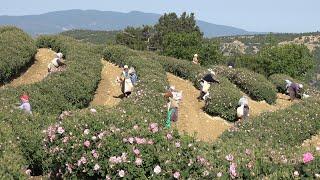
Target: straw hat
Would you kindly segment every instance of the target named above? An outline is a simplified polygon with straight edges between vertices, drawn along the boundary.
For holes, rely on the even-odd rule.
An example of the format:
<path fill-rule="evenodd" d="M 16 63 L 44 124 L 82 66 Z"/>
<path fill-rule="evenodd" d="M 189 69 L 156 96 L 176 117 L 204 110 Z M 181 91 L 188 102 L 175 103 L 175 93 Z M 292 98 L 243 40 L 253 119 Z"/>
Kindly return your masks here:
<path fill-rule="evenodd" d="M 124 69 L 128 69 L 128 65 L 124 65 Z"/>

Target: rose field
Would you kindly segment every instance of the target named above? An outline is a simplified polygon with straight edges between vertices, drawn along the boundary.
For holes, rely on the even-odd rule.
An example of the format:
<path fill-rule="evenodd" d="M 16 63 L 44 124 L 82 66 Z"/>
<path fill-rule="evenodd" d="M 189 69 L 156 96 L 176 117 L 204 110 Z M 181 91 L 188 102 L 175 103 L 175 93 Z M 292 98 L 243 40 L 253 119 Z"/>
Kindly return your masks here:
<path fill-rule="evenodd" d="M 285 74 L 275 74 L 269 77 L 244 68 L 231 69 L 221 65 L 198 66 L 188 61 L 160 55 L 152 52 L 134 50 L 118 45 L 97 45 L 80 41 L 60 35 L 42 36 L 33 39 L 21 30 L 11 27 L 0 28 L 0 85 L 9 83 L 15 78 L 22 75 L 32 65 L 38 49 L 43 48 L 64 54 L 67 66 L 65 71 L 52 74 L 35 83 L 22 85 L 16 87 L 6 86 L 0 89 L 0 179 L 28 179 L 38 177 L 46 179 L 252 179 L 313 179 L 320 178 L 320 145 L 303 146 L 304 142 L 319 134 L 320 130 L 320 95 L 317 90 L 306 84 L 304 90 L 312 97 L 291 102 L 278 98 L 285 93 L 285 79 L 296 80 Z M 167 112 L 166 102 L 162 95 L 170 84 L 167 72 L 190 83 L 199 90 L 199 81 L 209 68 L 214 69 L 220 82 L 210 87 L 210 98 L 203 105 L 201 112 L 212 118 L 218 118 L 229 126 L 226 131 L 215 127 L 207 127 L 219 133 L 219 137 L 201 141 L 197 135 L 185 131 L 174 125 L 171 129 L 164 126 Z M 107 70 L 101 60 L 120 67 L 126 65 L 135 67 L 139 78 L 139 82 L 130 96 L 110 106 L 91 104 L 101 81 L 105 81 L 100 73 Z M 266 108 L 249 116 L 249 120 L 235 125 L 238 101 L 245 93 L 252 102 Z M 29 92 L 33 114 L 29 115 L 18 110 L 14 106 L 23 92 Z M 70 111 L 68 116 L 58 118 L 63 111 Z M 281 102 L 287 103 L 281 107 Z M 252 107 L 253 111 L 259 107 Z"/>

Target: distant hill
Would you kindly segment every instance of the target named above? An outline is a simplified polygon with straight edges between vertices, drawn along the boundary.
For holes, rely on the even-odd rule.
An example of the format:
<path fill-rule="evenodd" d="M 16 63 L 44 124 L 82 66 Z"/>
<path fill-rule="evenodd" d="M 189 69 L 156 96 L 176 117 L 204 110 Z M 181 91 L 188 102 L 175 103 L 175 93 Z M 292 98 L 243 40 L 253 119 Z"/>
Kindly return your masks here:
<path fill-rule="evenodd" d="M 68 30 L 70 31 L 65 31 L 59 34 L 72 37 L 80 41 L 84 42 L 88 42 L 96 44 L 110 44 L 115 43 L 116 35 L 120 31 L 107 31 L 81 30 Z"/>
<path fill-rule="evenodd" d="M 52 34 L 73 29 L 79 29 L 102 30 L 106 31 L 115 30 L 121 30 L 129 26 L 152 25 L 156 23 L 161 15 L 157 14 L 134 11 L 127 13 L 108 11 L 86 10 L 68 10 L 62 11 L 53 12 L 37 15 L 15 16 L 0 16 L 0 25 L 14 25 L 23 29 L 33 35 Z M 199 20 L 197 22 L 199 26 L 204 33 L 206 37 L 228 36 L 235 35 L 243 35 L 254 34 L 251 32 L 230 26 L 218 25 Z"/>

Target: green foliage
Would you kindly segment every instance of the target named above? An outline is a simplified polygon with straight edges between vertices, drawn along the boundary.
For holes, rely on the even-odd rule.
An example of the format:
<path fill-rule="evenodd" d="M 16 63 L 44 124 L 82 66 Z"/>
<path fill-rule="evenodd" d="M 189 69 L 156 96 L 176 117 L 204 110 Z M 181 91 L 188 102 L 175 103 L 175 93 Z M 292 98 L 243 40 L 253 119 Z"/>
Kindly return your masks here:
<path fill-rule="evenodd" d="M 115 43 L 116 39 L 116 33 L 117 35 L 118 31 L 103 31 L 85 30 L 72 30 L 68 31 L 65 31 L 59 34 L 67 37 L 68 36 L 78 40 L 82 42 L 87 42 L 97 44 L 111 44 Z"/>
<path fill-rule="evenodd" d="M 0 85 L 5 83 L 9 81 L 14 76 L 18 75 L 22 70 L 28 66 L 33 63 L 34 59 L 33 58 L 37 51 L 36 47 L 32 38 L 21 30 L 17 28 L 13 27 L 0 27 Z"/>
<path fill-rule="evenodd" d="M 175 13 L 170 13 L 166 14 L 166 13 L 162 16 L 160 17 L 158 23 L 154 26 L 155 32 L 154 36 L 152 38 L 153 44 L 161 50 L 164 50 L 165 46 L 164 42 L 164 38 L 169 34 L 174 33 L 184 33 L 188 34 L 191 33 L 196 33 L 198 37 L 199 36 L 201 37 L 204 35 L 200 32 L 200 28 L 196 25 L 196 22 L 194 14 L 192 12 L 189 16 L 185 11 L 179 18 Z"/>
<path fill-rule="evenodd" d="M 188 59 L 192 60 L 193 55 L 199 52 L 199 49 L 201 45 L 202 37 L 200 36 L 196 33 L 170 33 L 165 36 L 163 41 L 164 47 L 162 54 L 167 56 L 171 56 L 180 59 Z"/>
<path fill-rule="evenodd" d="M 211 156 L 217 170 L 215 171 L 227 171 L 229 168 L 229 164 L 225 157 L 230 153 L 234 158 L 233 162 L 237 164 L 236 170 L 239 178 L 250 179 L 254 179 L 273 174 L 273 176 L 278 178 L 283 177 L 290 178 L 293 174 L 293 170 L 297 163 L 301 161 L 302 154 L 296 154 L 293 159 L 289 158 L 289 154 L 294 154 L 297 147 L 304 143 L 302 142 L 318 132 L 319 128 L 319 114 L 320 106 L 319 101 L 310 100 L 294 105 L 290 108 L 271 113 L 266 113 L 259 116 L 250 121 L 246 122 L 237 129 L 227 132 L 227 130 L 213 146 L 213 151 Z M 314 168 L 312 172 L 317 172 Z M 216 160 L 220 158 L 220 162 Z"/>
<path fill-rule="evenodd" d="M 119 178 L 119 170 L 123 169 L 125 172 L 125 178 L 129 179 L 142 178 L 144 179 L 153 177 L 163 179 L 172 178 L 175 171 L 180 172 L 181 178 L 185 178 L 189 177 L 198 178 L 202 177 L 202 172 L 210 167 L 210 165 L 201 165 L 197 160 L 197 156 L 202 156 L 202 152 L 206 147 L 190 138 L 179 135 L 176 131 L 172 132 L 163 128 L 164 120 L 164 112 L 165 108 L 161 108 L 165 103 L 161 94 L 167 84 L 165 71 L 159 63 L 145 58 L 143 54 L 131 50 L 120 46 L 107 47 L 104 51 L 104 57 L 109 60 L 117 64 L 127 64 L 135 67 L 140 77 L 141 82 L 136 88 L 133 94 L 127 99 L 123 101 L 116 107 L 111 109 L 97 108 L 98 113 L 94 114 L 87 112 L 89 111 L 76 112 L 74 116 L 67 119 L 60 124 L 54 125 L 49 127 L 47 132 L 50 138 L 54 134 L 56 138 L 52 142 L 47 138 L 45 148 L 48 153 L 48 157 L 46 163 L 50 171 L 54 174 L 60 170 L 64 178 L 104 178 L 108 175 L 113 178 Z M 123 160 L 121 163 L 112 163 L 110 158 L 116 156 Z M 163 169 L 159 175 L 154 174 L 154 169 L 157 164 Z M 81 157 L 86 158 L 87 163 L 77 165 Z M 142 165 L 136 165 L 135 161 L 138 156 L 142 159 Z M 152 124 L 158 128 L 154 132 L 149 128 Z M 57 128 L 60 127 L 64 129 L 64 133 L 58 133 Z M 140 150 L 139 155 L 133 153 L 134 148 Z M 89 147 L 84 146 L 85 141 L 91 142 Z M 167 134 L 171 134 L 173 139 L 167 139 Z M 100 169 L 94 170 L 96 164 L 100 166 Z M 72 168 L 72 172 L 69 171 L 66 163 Z M 85 128 L 89 130 L 88 134 L 84 133 Z M 97 153 L 99 157 L 94 157 L 93 152 Z M 188 166 L 191 158 L 192 164 Z M 181 147 L 176 147 L 178 142 Z"/>
<path fill-rule="evenodd" d="M 276 99 L 276 89 L 272 83 L 270 82 L 262 75 L 249 70 L 240 68 L 241 69 L 231 69 L 226 67 L 220 66 L 216 66 L 212 68 L 214 71 L 223 76 L 226 76 L 229 80 L 235 84 L 245 93 L 249 95 L 252 99 L 260 101 L 264 100 L 268 103 L 270 104 L 275 103 Z"/>
<path fill-rule="evenodd" d="M 152 27 L 148 26 L 143 26 L 142 28 L 138 27 L 138 28 L 131 27 L 127 27 L 123 32 L 117 34 L 116 37 L 116 43 L 122 45 L 124 45 L 132 49 L 139 50 L 147 50 L 149 43 L 150 34 L 153 29 Z"/>
<path fill-rule="evenodd" d="M 211 85 L 210 91 L 210 95 L 211 99 L 207 100 L 204 110 L 209 114 L 214 116 L 218 116 L 226 119 L 229 121 L 235 121 L 235 114 L 237 106 L 238 101 L 242 95 L 241 94 L 238 88 L 227 79 L 221 76 L 218 77 L 220 84 L 215 84 Z M 161 63 L 166 71 L 172 73 L 177 76 L 188 80 L 194 83 L 195 87 L 200 88 L 199 80 L 203 77 L 205 73 L 208 73 L 205 68 L 201 67 L 202 66 L 195 65 L 190 62 L 176 59 L 172 58 L 157 56 L 153 56 L 152 59 L 156 60 Z M 226 92 L 229 94 L 226 97 Z M 151 54 L 148 56 L 152 58 Z"/>
<path fill-rule="evenodd" d="M 220 83 L 211 85 L 209 93 L 210 93 L 210 98 L 206 103 L 206 105 L 204 109 L 208 114 L 221 117 L 227 120 L 232 122 L 236 120 L 236 109 L 238 105 L 238 102 L 242 95 L 237 87 L 233 84 L 227 79 L 223 77 L 219 78 Z M 226 94 L 227 91 L 227 96 Z"/>
<path fill-rule="evenodd" d="M 25 164 L 26 166 L 26 162 L 22 155 L 22 153 L 17 144 L 17 140 L 12 129 L 8 123 L 3 121 L 3 120 L 0 114 L 1 121 L 0 124 L 0 179 L 25 179 L 27 175 L 23 172 L 26 170 Z"/>
<path fill-rule="evenodd" d="M 294 78 L 302 78 L 306 77 L 307 73 L 314 68 L 315 63 L 313 58 L 306 46 L 302 45 L 295 45 L 291 44 L 289 45 L 270 47 L 266 48 L 260 51 L 258 58 L 259 65 L 263 71 L 263 73 L 267 76 L 278 73 L 287 74 Z"/>
<path fill-rule="evenodd" d="M 101 52 L 100 47 L 89 44 L 79 43 L 73 39 L 60 36 L 43 36 L 36 40 L 39 47 L 50 47 L 57 51 L 62 51 L 66 56 L 67 70 L 63 72 L 51 75 L 41 82 L 16 88 L 8 88 L 0 91 L 1 97 L 6 97 L 1 99 L 0 104 L 0 116 L 3 121 L 10 123 L 15 134 L 20 140 L 18 142 L 24 157 L 29 165 L 36 174 L 42 172 L 42 162 L 45 156 L 42 146 L 42 141 L 44 137 L 42 131 L 46 126 L 54 121 L 58 113 L 65 110 L 86 107 L 93 98 L 95 90 L 100 79 L 101 67 L 100 59 L 101 55 L 97 52 Z M 28 116 L 19 112 L 13 108 L 15 104 L 19 102 L 19 97 L 23 91 L 28 92 L 31 98 L 30 101 L 33 109 L 33 116 Z"/>
<path fill-rule="evenodd" d="M 204 41 L 201 45 L 199 53 L 200 64 L 204 66 L 214 65 L 223 64 L 225 60 L 219 48 L 218 42 L 210 41 Z"/>

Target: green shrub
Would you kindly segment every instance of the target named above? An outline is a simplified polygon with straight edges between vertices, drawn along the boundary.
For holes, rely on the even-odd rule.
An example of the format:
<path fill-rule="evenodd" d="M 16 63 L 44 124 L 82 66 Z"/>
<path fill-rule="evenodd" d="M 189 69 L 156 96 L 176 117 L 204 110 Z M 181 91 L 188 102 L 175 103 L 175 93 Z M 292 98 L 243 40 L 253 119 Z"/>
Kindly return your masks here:
<path fill-rule="evenodd" d="M 313 135 L 317 133 L 320 127 L 319 121 L 320 103 L 319 101 L 310 99 L 306 101 L 296 104 L 289 108 L 270 113 L 265 113 L 255 118 L 251 121 L 246 122 L 238 128 L 228 132 L 224 132 L 220 139 L 213 145 L 214 153 L 212 161 L 215 162 L 216 171 L 227 171 L 229 167 L 229 162 L 224 158 L 230 153 L 234 158 L 233 162 L 237 163 L 237 169 L 238 177 L 248 179 L 252 179 L 269 175 L 274 174 L 274 176 L 286 177 L 289 172 L 289 177 L 293 171 L 291 171 L 297 160 L 292 160 L 287 154 L 293 154 L 295 149 L 303 143 L 303 141 L 309 138 Z M 248 168 L 249 161 L 252 168 Z M 216 158 L 222 160 L 222 162 L 216 160 Z"/>
<path fill-rule="evenodd" d="M 218 77 L 220 84 L 213 84 L 210 89 L 210 95 L 211 99 L 207 100 L 204 110 L 209 114 L 215 116 L 219 116 L 228 120 L 229 121 L 235 121 L 237 104 L 241 96 L 239 89 L 233 84 L 229 80 L 219 76 Z M 198 65 L 195 65 L 190 62 L 182 60 L 178 60 L 173 58 L 169 58 L 164 56 L 158 56 L 150 54 L 149 53 L 148 57 L 161 63 L 166 71 L 172 73 L 177 76 L 188 80 L 194 83 L 194 87 L 200 88 L 200 84 L 199 82 L 201 79 L 208 71 L 204 68 Z M 229 94 L 226 97 L 226 92 Z"/>
<path fill-rule="evenodd" d="M 26 159 L 29 166 L 34 172 L 38 176 L 43 170 L 42 162 L 45 158 L 45 154 L 42 147 L 42 141 L 44 137 L 42 130 L 54 121 L 56 116 L 63 110 L 73 109 L 86 107 L 92 99 L 96 88 L 100 79 L 101 68 L 102 66 L 100 62 L 101 56 L 101 47 L 88 44 L 80 43 L 70 38 L 59 36 L 45 36 L 38 39 L 37 44 L 41 47 L 50 47 L 57 51 L 62 51 L 66 56 L 67 70 L 63 72 L 51 75 L 42 81 L 31 85 L 23 86 L 16 88 L 7 88 L 0 91 L 1 97 L 0 104 L 0 115 L 4 121 L 11 124 L 14 134 L 20 138 L 19 144 L 24 157 Z M 30 100 L 33 110 L 33 116 L 27 116 L 13 109 L 14 104 L 19 102 L 19 97 L 23 91 L 28 92 L 31 98 Z"/>
<path fill-rule="evenodd" d="M 159 63 L 141 57 L 135 52 L 123 54 L 121 52 L 129 49 L 119 46 L 109 46 L 104 51 L 105 58 L 117 64 L 127 64 L 135 67 L 139 76 L 141 81 L 135 89 L 133 93 L 128 99 L 121 101 L 119 105 L 111 109 L 97 108 L 98 113 L 94 114 L 84 111 L 80 113 L 76 112 L 74 117 L 69 118 L 58 125 L 64 129 L 64 133 L 58 134 L 56 126 L 52 125 L 48 130 L 53 129 L 56 137 L 51 143 L 47 138 L 45 148 L 48 153 L 48 158 L 46 164 L 50 172 L 54 174 L 60 169 L 64 178 L 104 178 L 108 175 L 113 178 L 119 178 L 119 170 L 123 169 L 125 172 L 125 178 L 129 179 L 140 178 L 144 179 L 153 177 L 164 178 L 172 178 L 175 171 L 180 172 L 182 178 L 192 177 L 196 179 L 202 177 L 202 172 L 211 167 L 208 165 L 204 166 L 197 162 L 197 156 L 204 154 L 200 151 L 207 148 L 193 139 L 179 135 L 176 131 L 172 132 L 163 128 L 165 116 L 163 106 L 165 102 L 161 94 L 167 84 L 165 71 Z M 126 157 L 129 162 L 113 164 L 109 161 L 110 157 L 119 156 L 126 152 Z M 160 166 L 162 171 L 158 176 L 152 171 L 156 165 Z M 157 125 L 158 132 L 151 132 L 149 128 L 150 124 Z M 137 156 L 144 160 L 141 166 L 136 165 L 135 162 Z M 79 166 L 77 164 L 83 156 L 88 162 Z M 134 148 L 139 149 L 141 155 L 136 155 L 132 152 Z M 169 133 L 173 136 L 173 140 L 168 140 L 165 136 Z M 89 141 L 91 146 L 87 147 L 83 145 L 84 141 Z M 99 154 L 98 158 L 93 157 L 93 150 Z M 146 143 L 138 144 L 137 141 L 145 139 Z M 72 166 L 72 172 L 68 171 L 67 164 Z M 93 170 L 97 163 L 101 169 Z M 136 141 L 132 143 L 125 141 L 130 141 L 131 137 Z M 89 134 L 84 134 L 85 129 L 89 129 Z M 192 165 L 188 166 L 189 161 L 192 160 Z M 175 146 L 179 141 L 180 147 Z M 68 140 L 63 142 L 66 136 Z M 97 137 L 92 139 L 93 135 Z"/>
<path fill-rule="evenodd" d="M 220 78 L 219 79 L 220 83 L 211 85 L 210 92 L 209 90 L 210 95 L 210 99 L 206 102 L 206 105 L 204 109 L 208 114 L 221 117 L 229 121 L 235 121 L 236 119 L 236 109 L 238 105 L 238 102 L 242 95 L 237 87 L 228 80 L 228 79 L 222 77 Z M 227 96 L 226 94 L 227 91 Z"/>
<path fill-rule="evenodd" d="M 19 148 L 17 144 L 17 139 L 9 124 L 5 122 L 4 122 L 1 117 L 0 128 L 0 178 L 3 179 L 22 179 L 26 178 L 26 174 L 23 173 L 26 169 L 26 162 L 22 155 L 22 153 Z"/>
<path fill-rule="evenodd" d="M 267 47 L 261 50 L 258 55 L 258 63 L 263 71 L 262 73 L 266 75 L 267 77 L 273 74 L 279 74 L 277 73 L 287 74 L 294 78 L 305 78 L 310 70 L 312 70 L 315 66 L 315 61 L 307 47 L 304 45 L 287 44 L 289 45 L 285 45 L 277 46 Z"/>
<path fill-rule="evenodd" d="M 249 95 L 252 99 L 260 101 L 264 100 L 268 103 L 270 104 L 275 103 L 276 99 L 276 89 L 272 83 L 267 80 L 264 76 L 246 69 L 232 69 L 225 67 L 215 66 L 217 67 L 213 67 L 213 70 L 217 72 L 219 74 L 223 76 L 226 76 L 229 80 L 235 84 L 245 93 Z"/>
<path fill-rule="evenodd" d="M 36 47 L 32 38 L 21 30 L 17 28 L 13 27 L 0 27 L 0 85 L 5 83 L 9 81 L 12 77 L 17 75 L 24 69 L 32 64 L 34 60 L 34 56 L 37 51 Z"/>

